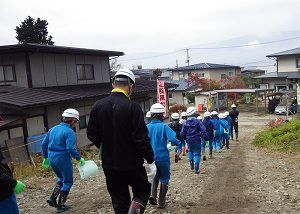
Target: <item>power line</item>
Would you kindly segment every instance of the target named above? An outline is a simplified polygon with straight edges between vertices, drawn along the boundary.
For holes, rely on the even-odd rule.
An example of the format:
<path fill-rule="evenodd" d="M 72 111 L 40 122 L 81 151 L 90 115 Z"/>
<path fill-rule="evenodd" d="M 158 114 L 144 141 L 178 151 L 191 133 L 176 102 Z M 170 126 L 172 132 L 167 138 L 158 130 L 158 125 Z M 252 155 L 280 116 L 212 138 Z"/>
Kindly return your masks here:
<path fill-rule="evenodd" d="M 195 50 L 199 49 L 203 50 L 220 49 L 229 49 L 233 48 L 248 47 L 263 45 L 269 44 L 282 42 L 292 40 L 299 39 L 300 37 L 299 35 L 298 37 L 294 37 L 285 39 L 277 40 L 267 42 L 263 42 L 258 44 L 253 44 L 237 45 L 227 46 L 211 47 L 203 47 L 189 48 L 192 49 L 197 49 Z"/>
<path fill-rule="evenodd" d="M 184 51 L 188 50 L 188 49 L 193 50 L 210 50 L 225 49 L 238 48 L 247 47 L 251 47 L 255 46 L 264 45 L 275 43 L 278 43 L 291 40 L 300 39 L 300 36 L 296 37 L 293 37 L 279 40 L 275 40 L 267 42 L 263 42 L 258 44 L 254 44 L 238 45 L 227 46 L 211 47 L 197 47 L 191 48 L 193 47 L 180 49 L 174 51 L 168 52 L 161 54 L 145 57 L 126 59 L 123 60 L 121 59 L 117 61 L 124 61 L 122 62 L 129 61 L 142 60 L 151 59 L 159 57 L 173 54 Z"/>

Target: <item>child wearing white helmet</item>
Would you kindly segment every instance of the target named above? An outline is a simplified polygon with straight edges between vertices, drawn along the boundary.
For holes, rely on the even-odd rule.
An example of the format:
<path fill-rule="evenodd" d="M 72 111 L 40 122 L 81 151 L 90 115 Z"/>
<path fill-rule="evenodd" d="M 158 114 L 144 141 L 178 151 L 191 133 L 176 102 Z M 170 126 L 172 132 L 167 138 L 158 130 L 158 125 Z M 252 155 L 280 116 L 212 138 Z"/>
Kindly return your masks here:
<path fill-rule="evenodd" d="M 239 110 L 238 112 L 236 104 L 233 104 L 231 105 L 232 111 L 229 112 L 229 114 L 232 120 L 231 121 L 231 138 L 233 141 L 233 129 L 235 132 L 235 138 L 237 142 L 238 140 L 238 122 Z"/>
<path fill-rule="evenodd" d="M 63 212 L 69 208 L 66 204 L 68 194 L 73 184 L 73 168 L 72 157 L 78 161 L 80 165 L 85 165 L 85 160 L 80 155 L 76 148 L 76 136 L 73 130 L 76 126 L 79 120 L 79 112 L 74 109 L 66 109 L 62 115 L 63 120 L 60 124 L 55 126 L 49 130 L 44 139 L 42 143 L 43 164 L 41 165 L 46 169 L 50 167 L 50 165 L 57 177 L 57 183 L 53 190 L 53 192 L 47 202 L 50 206 L 57 208 L 57 212 Z M 58 195 L 59 196 L 58 203 L 57 201 Z"/>
<path fill-rule="evenodd" d="M 213 125 L 211 121 L 210 114 L 211 116 L 210 112 L 205 112 L 204 114 L 204 118 L 202 122 L 206 129 L 208 136 L 209 140 L 208 148 L 209 146 L 209 154 L 210 158 L 212 158 L 213 144 L 214 132 Z M 205 151 L 206 143 L 203 139 L 202 142 L 202 154 L 204 162 L 206 160 L 206 156 Z"/>
<path fill-rule="evenodd" d="M 148 124 L 151 122 L 151 113 L 149 110 L 146 114 L 147 125 Z"/>
<path fill-rule="evenodd" d="M 185 112 L 181 112 L 180 117 L 181 115 L 181 118 L 179 122 L 179 123 L 183 125 L 184 124 L 185 124 L 187 117 L 187 113 Z M 186 144 L 184 140 L 183 139 L 182 151 L 182 155 L 185 156 L 185 155 L 188 151 L 187 145 Z"/>
<path fill-rule="evenodd" d="M 226 143 L 226 148 L 229 149 L 229 130 L 228 132 L 229 126 L 230 126 L 225 118 L 226 118 L 226 117 L 225 113 L 220 113 L 219 116 L 220 120 L 221 136 L 221 140 L 222 144 L 221 148 L 223 148 L 225 145 Z"/>
<path fill-rule="evenodd" d="M 167 146 L 168 141 L 170 141 L 179 147 L 182 143 L 176 138 L 176 134 L 168 125 L 163 123 L 164 106 L 158 103 L 152 105 L 150 109 L 152 120 L 147 126 L 148 130 L 148 135 L 150 139 L 151 145 L 154 152 L 154 159 L 157 171 L 152 183 L 150 200 L 150 204 L 157 205 L 157 188 L 160 180 L 161 183 L 160 192 L 159 194 L 158 205 L 159 208 L 164 208 L 166 200 L 166 194 L 167 194 L 170 177 L 170 161 L 169 152 Z"/>
<path fill-rule="evenodd" d="M 208 141 L 208 137 L 206 131 L 206 130 L 201 121 L 200 121 L 195 117 L 196 113 L 196 111 L 195 107 L 189 107 L 187 110 L 187 116 L 188 118 L 186 122 L 183 126 L 181 133 L 180 133 L 183 139 L 185 139 L 188 145 L 189 150 L 188 151 L 188 156 L 190 164 L 191 170 L 194 170 L 195 175 L 199 174 L 199 169 L 201 158 L 201 138 L 202 138 L 206 141 Z"/>
<path fill-rule="evenodd" d="M 182 152 L 182 147 L 184 147 L 184 142 L 180 134 L 180 132 L 182 128 L 182 124 L 179 123 L 179 114 L 177 113 L 172 113 L 171 117 L 172 119 L 172 123 L 170 124 L 169 125 L 172 130 L 176 133 L 176 138 L 181 141 L 181 145 L 177 146 L 177 148 L 175 152 L 175 163 L 177 163 L 180 159 L 180 155 Z"/>
<path fill-rule="evenodd" d="M 213 125 L 214 132 L 214 136 L 213 143 L 214 151 L 220 153 L 221 149 L 221 142 L 220 144 L 221 136 L 220 127 L 220 123 L 219 119 L 218 114 L 216 111 L 212 111 L 211 113 L 211 117 L 212 117 L 211 121 Z"/>

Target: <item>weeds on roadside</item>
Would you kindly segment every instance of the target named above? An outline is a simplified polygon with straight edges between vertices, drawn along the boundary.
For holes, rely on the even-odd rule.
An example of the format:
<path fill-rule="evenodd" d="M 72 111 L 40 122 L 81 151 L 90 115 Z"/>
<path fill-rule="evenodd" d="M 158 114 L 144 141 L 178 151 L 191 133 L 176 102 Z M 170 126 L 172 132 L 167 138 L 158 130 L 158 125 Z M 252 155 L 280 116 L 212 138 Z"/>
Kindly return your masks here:
<path fill-rule="evenodd" d="M 300 120 L 295 120 L 287 123 L 283 123 L 279 124 L 278 125 L 267 129 L 257 134 L 254 139 L 252 143 L 257 147 L 270 149 L 274 151 L 287 152 L 300 152 Z"/>

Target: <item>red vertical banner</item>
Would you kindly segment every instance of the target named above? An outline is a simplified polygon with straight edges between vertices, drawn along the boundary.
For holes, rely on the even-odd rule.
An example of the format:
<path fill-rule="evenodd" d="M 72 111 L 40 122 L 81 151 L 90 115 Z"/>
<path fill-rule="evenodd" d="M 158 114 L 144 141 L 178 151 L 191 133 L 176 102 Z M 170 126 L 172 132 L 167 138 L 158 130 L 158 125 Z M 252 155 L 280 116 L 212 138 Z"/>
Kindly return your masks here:
<path fill-rule="evenodd" d="M 165 85 L 164 81 L 157 80 L 157 102 L 163 105 L 165 110 L 164 117 L 166 116 L 166 104 L 167 106 L 166 100 L 167 102 L 166 98 L 167 100 L 166 96 Z"/>

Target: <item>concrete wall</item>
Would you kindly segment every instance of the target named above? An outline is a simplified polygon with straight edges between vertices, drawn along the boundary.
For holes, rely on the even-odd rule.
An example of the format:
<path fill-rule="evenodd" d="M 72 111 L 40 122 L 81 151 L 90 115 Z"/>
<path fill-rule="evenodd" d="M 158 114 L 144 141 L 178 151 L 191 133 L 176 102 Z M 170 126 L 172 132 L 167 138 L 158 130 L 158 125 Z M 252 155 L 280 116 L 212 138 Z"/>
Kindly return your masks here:
<path fill-rule="evenodd" d="M 287 86 L 286 85 L 286 80 L 284 79 L 270 79 L 266 80 L 262 80 L 264 81 L 260 84 L 266 84 L 266 83 L 268 84 L 268 88 L 271 89 L 276 89 L 277 92 L 280 88 Z M 289 79 L 287 83 L 289 88 L 290 89 L 296 90 L 296 83 L 291 83 Z"/>
<path fill-rule="evenodd" d="M 5 141 L 9 139 L 8 135 L 8 131 L 6 130 L 2 130 L 4 131 L 0 131 L 0 147 L 5 147 Z"/>
<path fill-rule="evenodd" d="M 88 84 L 110 82 L 109 71 L 109 62 L 108 57 L 95 56 L 75 55 L 57 54 L 39 53 L 33 53 L 30 57 L 33 87 L 45 87 L 54 86 L 73 85 Z M 78 80 L 76 68 L 76 64 L 92 64 L 94 68 L 94 80 Z"/>
<path fill-rule="evenodd" d="M 300 69 L 297 69 L 296 66 L 296 59 L 299 58 L 300 58 L 300 56 L 296 57 L 297 56 L 280 56 L 282 57 L 278 57 L 278 72 L 291 72 L 300 71 Z"/>
<path fill-rule="evenodd" d="M 172 94 L 172 98 L 169 98 L 169 104 L 176 104 L 174 103 L 180 104 L 184 104 L 184 100 L 183 93 L 182 91 L 171 91 L 173 92 L 168 92 L 168 94 Z"/>
<path fill-rule="evenodd" d="M 26 72 L 26 67 L 25 54 L 17 53 L 16 54 L 12 54 L 0 55 L 0 65 L 14 65 L 15 69 L 16 77 L 16 82 L 9 82 L 7 83 L 16 86 L 24 87 L 28 87 L 28 84 Z M 3 84 L 5 83 L 0 83 L 0 85 Z"/>

